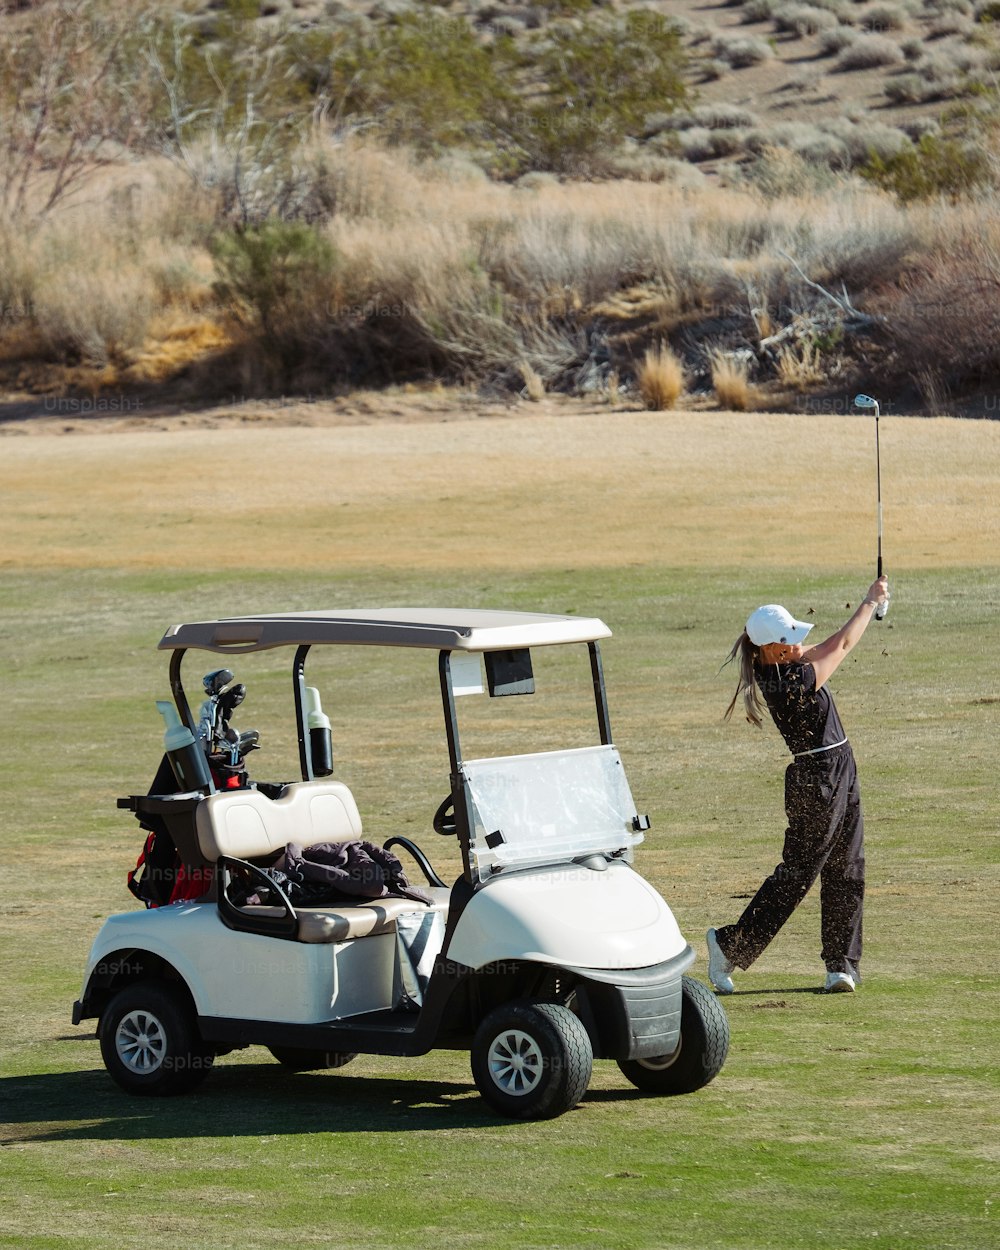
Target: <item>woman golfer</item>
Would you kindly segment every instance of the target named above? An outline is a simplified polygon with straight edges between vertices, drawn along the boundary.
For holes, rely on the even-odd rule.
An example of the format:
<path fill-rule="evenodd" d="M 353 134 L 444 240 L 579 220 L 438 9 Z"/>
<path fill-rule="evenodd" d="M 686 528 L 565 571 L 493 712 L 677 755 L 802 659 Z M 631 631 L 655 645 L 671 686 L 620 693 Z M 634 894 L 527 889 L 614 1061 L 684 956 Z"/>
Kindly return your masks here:
<path fill-rule="evenodd" d="M 852 992 L 860 978 L 864 876 L 863 821 L 855 760 L 826 683 L 860 639 L 879 604 L 889 598 L 888 583 L 883 576 L 872 584 L 857 611 L 838 631 L 816 646 L 801 645 L 813 626 L 795 620 L 781 605 L 765 605 L 752 612 L 728 659 L 739 661 L 739 683 L 725 715 L 728 720 L 742 693 L 747 719 L 760 728 L 765 705 L 793 756 L 785 775 L 785 808 L 788 822 L 781 862 L 761 886 L 736 923 L 707 932 L 709 980 L 721 995 L 733 992 L 732 971 L 749 967 L 769 944 L 819 876 L 821 883 L 822 958 L 826 967 L 825 990 Z"/>

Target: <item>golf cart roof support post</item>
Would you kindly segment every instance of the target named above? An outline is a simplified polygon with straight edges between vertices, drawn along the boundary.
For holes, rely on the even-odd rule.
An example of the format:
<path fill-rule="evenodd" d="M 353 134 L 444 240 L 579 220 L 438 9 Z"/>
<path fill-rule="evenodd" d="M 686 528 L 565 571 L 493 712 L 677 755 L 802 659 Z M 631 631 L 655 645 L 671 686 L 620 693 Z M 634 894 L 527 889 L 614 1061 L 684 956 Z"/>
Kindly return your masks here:
<path fill-rule="evenodd" d="M 181 663 L 187 649 L 182 649 L 172 651 L 169 666 L 169 676 L 171 692 L 180 717 L 183 723 L 197 736 L 198 727 L 194 720 L 181 679 L 180 673 Z"/>
<path fill-rule="evenodd" d="M 612 740 L 609 711 L 603 672 L 603 666 L 599 646 L 595 640 L 588 643 L 600 734 L 601 745 L 612 745 Z"/>
<path fill-rule="evenodd" d="M 461 763 L 459 736 L 456 708 L 451 679 L 450 650 L 440 650 L 439 655 L 439 672 L 451 769 L 452 775 L 457 776 Z"/>
<path fill-rule="evenodd" d="M 293 688 L 300 766 L 303 781 L 313 780 L 314 776 L 308 732 L 305 722 L 305 680 L 304 671 L 306 658 L 310 650 L 310 645 L 302 644 L 296 650 L 293 662 Z"/>
<path fill-rule="evenodd" d="M 464 877 L 471 884 L 475 879 L 469 855 L 471 836 L 471 799 L 468 788 L 461 774 L 461 751 L 455 701 L 451 678 L 450 650 L 440 650 L 439 655 L 439 672 L 449 753 L 451 791 L 457 835 L 462 855 Z"/>

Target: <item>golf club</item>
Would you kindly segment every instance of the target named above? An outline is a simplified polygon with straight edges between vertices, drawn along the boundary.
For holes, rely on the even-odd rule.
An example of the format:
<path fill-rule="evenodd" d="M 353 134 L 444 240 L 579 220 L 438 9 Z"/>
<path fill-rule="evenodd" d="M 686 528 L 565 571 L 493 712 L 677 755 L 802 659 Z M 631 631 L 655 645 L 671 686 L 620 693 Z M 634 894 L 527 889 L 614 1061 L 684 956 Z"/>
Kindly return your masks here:
<path fill-rule="evenodd" d="M 880 475 L 879 430 L 879 403 L 873 398 L 865 394 L 858 394 L 855 398 L 854 403 L 857 408 L 874 409 L 875 419 L 876 452 L 877 496 L 877 577 L 881 578 L 883 574 L 882 542 L 883 522 Z M 884 619 L 888 610 L 888 600 L 885 600 L 876 607 L 874 616 L 880 621 Z"/>

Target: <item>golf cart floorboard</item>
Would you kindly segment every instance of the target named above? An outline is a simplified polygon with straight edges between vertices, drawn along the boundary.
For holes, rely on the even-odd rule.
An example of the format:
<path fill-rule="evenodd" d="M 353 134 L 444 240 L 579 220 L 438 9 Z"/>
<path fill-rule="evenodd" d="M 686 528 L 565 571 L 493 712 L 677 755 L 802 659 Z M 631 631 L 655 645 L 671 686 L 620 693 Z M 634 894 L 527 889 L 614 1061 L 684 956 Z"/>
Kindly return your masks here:
<path fill-rule="evenodd" d="M 380 1010 L 337 1020 L 311 1024 L 293 1024 L 269 1021 L 213 1017 L 200 1017 L 200 1030 L 206 1041 L 240 1045 L 260 1044 L 315 1050 L 344 1051 L 402 1056 L 427 1053 L 434 1041 L 434 1029 L 420 1031 L 421 1012 L 401 1010 Z"/>

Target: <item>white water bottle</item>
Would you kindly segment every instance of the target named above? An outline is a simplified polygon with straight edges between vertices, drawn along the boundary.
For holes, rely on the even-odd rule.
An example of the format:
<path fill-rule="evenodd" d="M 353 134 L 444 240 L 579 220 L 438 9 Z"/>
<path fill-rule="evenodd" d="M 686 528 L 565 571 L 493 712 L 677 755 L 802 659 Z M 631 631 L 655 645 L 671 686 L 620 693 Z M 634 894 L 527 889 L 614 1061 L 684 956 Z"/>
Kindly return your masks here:
<path fill-rule="evenodd" d="M 306 726 L 309 737 L 309 748 L 313 777 L 323 777 L 331 775 L 333 771 L 332 738 L 330 719 L 322 711 L 319 689 L 306 686 L 305 693 L 307 704 Z"/>
<path fill-rule="evenodd" d="M 176 707 L 171 702 L 158 700 L 155 705 L 165 721 L 164 748 L 181 791 L 186 792 L 200 790 L 208 793 L 213 787 L 206 756 L 189 728 L 181 723 Z"/>

